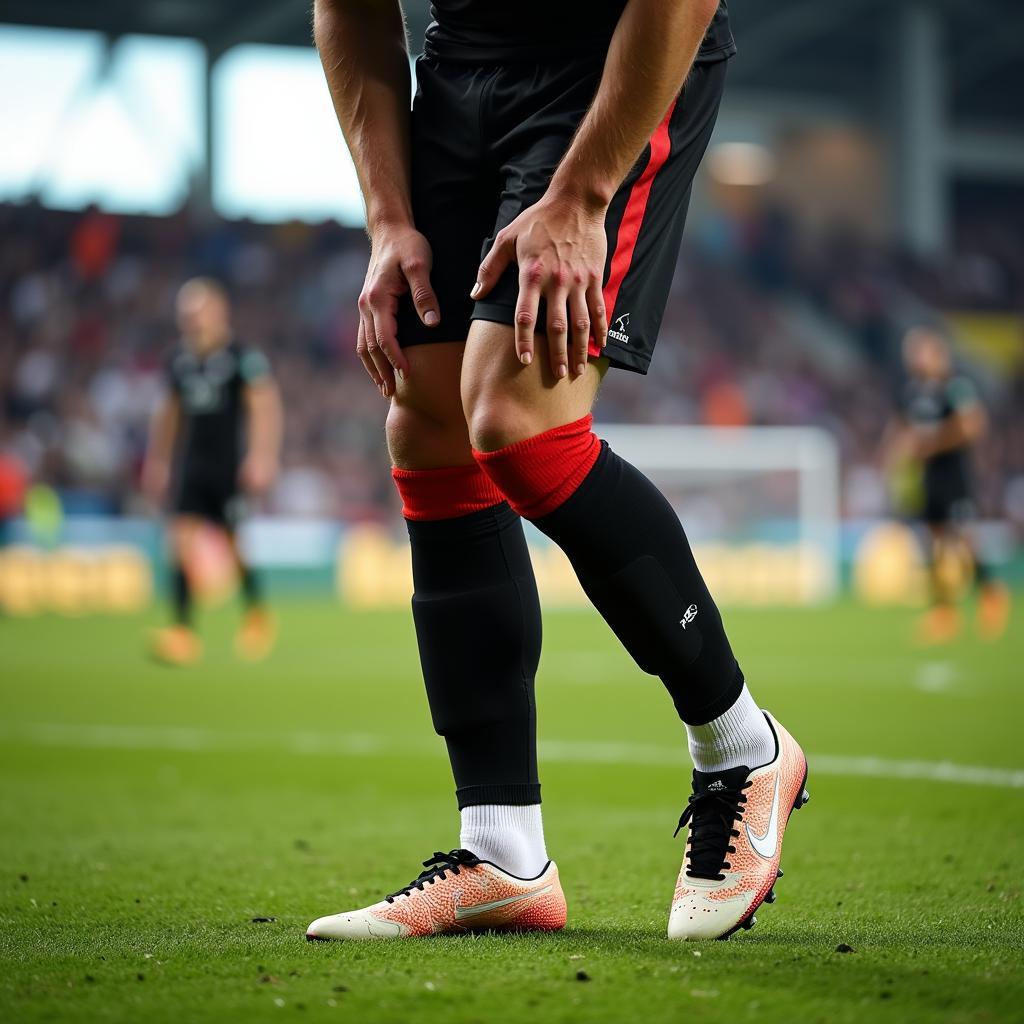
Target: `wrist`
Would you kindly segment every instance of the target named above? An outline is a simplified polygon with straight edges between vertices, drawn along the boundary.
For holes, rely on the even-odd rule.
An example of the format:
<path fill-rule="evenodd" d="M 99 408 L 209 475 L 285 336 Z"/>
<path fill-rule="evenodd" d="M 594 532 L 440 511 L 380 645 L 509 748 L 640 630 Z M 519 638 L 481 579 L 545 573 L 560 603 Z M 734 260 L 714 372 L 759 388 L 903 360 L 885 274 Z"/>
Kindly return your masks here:
<path fill-rule="evenodd" d="M 597 215 L 603 215 L 607 211 L 617 187 L 609 181 L 596 178 L 588 180 L 575 175 L 570 181 L 570 176 L 559 171 L 553 177 L 546 192 L 553 200 L 567 202 L 582 208 L 587 212 Z"/>
<path fill-rule="evenodd" d="M 415 229 L 411 211 L 407 204 L 395 204 L 385 206 L 373 207 L 367 207 L 366 216 L 366 230 L 371 239 L 378 235 L 399 231 Z"/>

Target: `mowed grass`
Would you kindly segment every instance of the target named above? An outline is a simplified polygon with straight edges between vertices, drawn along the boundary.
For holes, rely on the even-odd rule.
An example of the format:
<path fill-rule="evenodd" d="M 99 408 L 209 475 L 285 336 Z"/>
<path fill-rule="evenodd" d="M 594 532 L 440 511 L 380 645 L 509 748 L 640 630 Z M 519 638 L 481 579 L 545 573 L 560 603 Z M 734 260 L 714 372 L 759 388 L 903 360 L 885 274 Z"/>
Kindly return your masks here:
<path fill-rule="evenodd" d="M 167 1021 L 303 1020 L 492 1022 L 665 1021 L 1018 1021 L 1024 1018 L 1024 928 L 1020 892 L 1024 846 L 1022 714 L 1024 645 L 1019 628 L 997 646 L 967 638 L 941 651 L 917 652 L 908 644 L 912 613 L 868 611 L 846 605 L 815 611 L 728 611 L 727 621 L 755 694 L 800 738 L 811 758 L 811 802 L 787 833 L 778 903 L 760 913 L 758 927 L 725 943 L 674 945 L 663 937 L 683 840 L 671 836 L 689 785 L 681 732 L 658 682 L 638 674 L 593 614 L 550 614 L 538 688 L 548 849 L 559 862 L 570 906 L 569 927 L 559 935 L 455 937 L 396 944 L 307 944 L 303 927 L 315 916 L 371 902 L 413 878 L 423 857 L 457 844 L 457 818 L 443 745 L 431 732 L 409 618 L 401 613 L 357 614 L 325 602 L 282 604 L 280 647 L 268 663 L 242 666 L 230 654 L 234 615 L 227 608 L 205 617 L 206 658 L 194 671 L 153 666 L 142 656 L 144 632 L 158 617 L 0 620 L 0 1020 Z M 900 776 L 892 760 L 920 776 L 942 761 L 1001 769 L 979 786 Z"/>

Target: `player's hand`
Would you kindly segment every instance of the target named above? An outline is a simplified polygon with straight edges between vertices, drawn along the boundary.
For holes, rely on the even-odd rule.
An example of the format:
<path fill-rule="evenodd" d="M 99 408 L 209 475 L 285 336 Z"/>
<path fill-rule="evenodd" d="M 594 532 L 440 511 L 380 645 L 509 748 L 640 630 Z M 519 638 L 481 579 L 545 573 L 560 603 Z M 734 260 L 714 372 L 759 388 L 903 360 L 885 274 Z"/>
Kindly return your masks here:
<path fill-rule="evenodd" d="M 889 449 L 887 462 L 890 467 L 897 467 L 921 458 L 920 445 L 920 439 L 912 428 L 906 427 L 897 433 Z"/>
<path fill-rule="evenodd" d="M 156 505 L 160 505 L 164 502 L 169 488 L 170 478 L 170 466 L 165 462 L 149 458 L 144 464 L 142 474 L 141 485 L 143 493 L 149 501 Z"/>
<path fill-rule="evenodd" d="M 559 196 L 545 196 L 497 234 L 493 245 L 480 266 L 471 297 L 481 299 L 494 287 L 503 272 L 513 261 L 519 266 L 519 296 L 514 319 L 516 354 L 525 366 L 534 358 L 534 331 L 547 333 L 551 368 L 557 379 L 566 377 L 570 371 L 580 377 L 585 371 L 591 334 L 602 349 L 607 341 L 607 316 L 603 300 L 602 285 L 606 254 L 605 211 Z M 541 296 L 546 300 L 547 318 L 545 325 L 536 324 Z"/>
<path fill-rule="evenodd" d="M 368 374 L 386 399 L 395 393 L 395 371 L 402 375 L 409 373 L 409 364 L 398 343 L 396 317 L 399 298 L 409 292 L 420 319 L 428 328 L 440 323 L 439 306 L 430 282 L 432 255 L 429 243 L 423 235 L 409 225 L 398 228 L 391 226 L 377 230 L 371 240 L 371 256 L 364 285 L 358 301 L 360 317 L 356 351 Z"/>
<path fill-rule="evenodd" d="M 242 487 L 247 493 L 258 496 L 268 493 L 276 478 L 277 472 L 277 463 L 276 459 L 263 456 L 257 453 L 250 453 L 243 461 L 239 470 L 239 481 Z"/>

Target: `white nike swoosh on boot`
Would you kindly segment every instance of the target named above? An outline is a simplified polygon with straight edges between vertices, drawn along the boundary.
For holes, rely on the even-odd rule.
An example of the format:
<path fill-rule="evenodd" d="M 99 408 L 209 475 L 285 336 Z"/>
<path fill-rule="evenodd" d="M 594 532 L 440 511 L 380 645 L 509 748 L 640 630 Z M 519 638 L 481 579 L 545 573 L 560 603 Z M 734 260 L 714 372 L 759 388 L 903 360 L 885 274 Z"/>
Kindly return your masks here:
<path fill-rule="evenodd" d="M 767 828 L 764 834 L 759 836 L 752 831 L 749 824 L 746 825 L 746 832 L 750 844 L 757 854 L 766 859 L 770 859 L 774 857 L 777 848 L 778 832 L 778 818 L 780 787 L 780 777 L 777 772 L 775 790 L 771 812 Z"/>
<path fill-rule="evenodd" d="M 478 904 L 468 907 L 456 906 L 455 913 L 456 920 L 460 920 L 539 896 L 551 891 L 552 887 L 550 884 L 539 889 L 504 899 Z"/>

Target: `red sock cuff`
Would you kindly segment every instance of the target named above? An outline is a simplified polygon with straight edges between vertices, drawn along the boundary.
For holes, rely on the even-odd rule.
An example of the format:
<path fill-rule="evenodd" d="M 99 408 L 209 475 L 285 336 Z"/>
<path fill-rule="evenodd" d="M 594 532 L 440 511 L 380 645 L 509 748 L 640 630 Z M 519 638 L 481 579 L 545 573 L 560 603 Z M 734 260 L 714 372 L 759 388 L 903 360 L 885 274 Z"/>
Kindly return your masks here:
<path fill-rule="evenodd" d="M 492 452 L 474 451 L 474 456 L 489 478 L 495 483 L 514 510 L 527 519 L 539 519 L 556 510 L 574 493 L 589 473 L 600 454 L 600 442 L 592 430 L 592 416 L 588 416 Z"/>
<path fill-rule="evenodd" d="M 450 519 L 470 514 L 501 503 L 505 499 L 498 488 L 476 464 L 425 470 L 410 470 L 393 468 L 392 475 L 403 502 L 403 514 L 406 519 L 422 521 Z"/>

